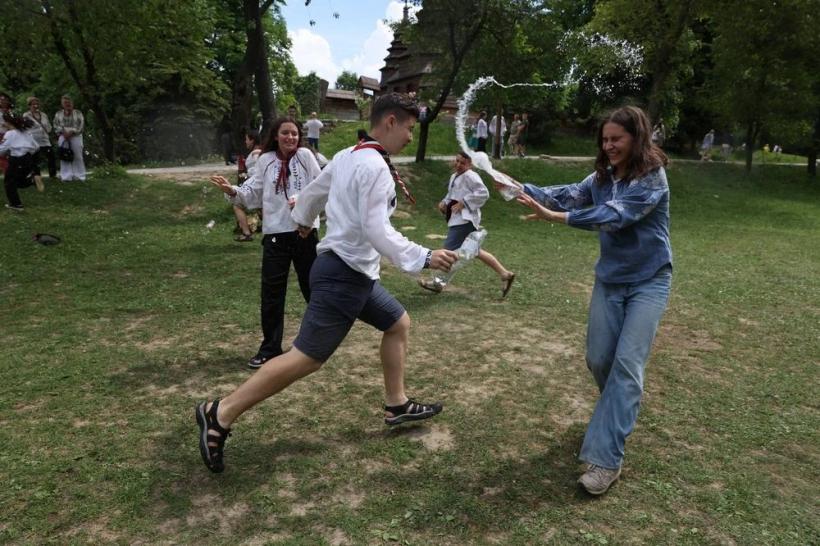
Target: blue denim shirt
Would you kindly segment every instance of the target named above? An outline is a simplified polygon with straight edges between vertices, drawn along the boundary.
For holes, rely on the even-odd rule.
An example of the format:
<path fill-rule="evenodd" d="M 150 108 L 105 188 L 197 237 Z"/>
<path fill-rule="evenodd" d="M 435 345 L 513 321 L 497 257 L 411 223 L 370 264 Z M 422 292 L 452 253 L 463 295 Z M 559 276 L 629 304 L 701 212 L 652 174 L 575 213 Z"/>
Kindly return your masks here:
<path fill-rule="evenodd" d="M 641 177 L 625 181 L 613 181 L 611 177 L 602 184 L 596 183 L 597 175 L 593 173 L 577 184 L 546 187 L 540 188 L 531 184 L 524 184 L 525 192 L 547 208 L 561 212 L 568 212 L 567 225 L 583 229 L 599 231 L 601 255 L 596 265 L 596 276 L 605 283 L 631 283 L 650 279 L 663 267 L 672 263 L 672 255 L 669 232 L 669 190 L 665 171 L 662 167 L 652 171 Z"/>

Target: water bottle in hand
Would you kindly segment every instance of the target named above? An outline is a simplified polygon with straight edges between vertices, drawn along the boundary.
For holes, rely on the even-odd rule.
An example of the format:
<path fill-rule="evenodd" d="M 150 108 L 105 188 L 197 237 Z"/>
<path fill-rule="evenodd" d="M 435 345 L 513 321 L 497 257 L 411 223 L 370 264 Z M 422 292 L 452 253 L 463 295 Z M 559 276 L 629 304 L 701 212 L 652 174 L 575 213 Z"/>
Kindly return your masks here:
<path fill-rule="evenodd" d="M 455 272 L 465 266 L 471 260 L 478 256 L 483 242 L 487 235 L 487 232 L 484 228 L 470 233 L 457 251 L 458 259 L 448 272 L 439 272 L 434 277 L 434 281 L 442 287 L 449 283 Z"/>

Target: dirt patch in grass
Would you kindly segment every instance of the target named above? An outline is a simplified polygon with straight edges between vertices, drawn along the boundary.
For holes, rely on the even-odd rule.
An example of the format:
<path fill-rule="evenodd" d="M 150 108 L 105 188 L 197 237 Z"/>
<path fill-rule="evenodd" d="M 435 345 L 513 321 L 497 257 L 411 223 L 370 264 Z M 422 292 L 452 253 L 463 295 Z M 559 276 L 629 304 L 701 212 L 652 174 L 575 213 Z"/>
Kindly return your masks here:
<path fill-rule="evenodd" d="M 309 501 L 302 503 L 296 503 L 292 504 L 290 510 L 289 515 L 296 517 L 303 517 L 316 508 L 316 504 L 311 501 Z"/>
<path fill-rule="evenodd" d="M 692 353 L 709 352 L 718 351 L 722 349 L 722 345 L 713 338 L 710 333 L 704 330 L 695 330 L 680 324 L 669 322 L 661 324 L 658 331 L 656 342 L 656 346 L 661 347 L 671 347 Z"/>
<path fill-rule="evenodd" d="M 350 484 L 334 494 L 331 500 L 334 503 L 343 505 L 352 509 L 356 509 L 367 499 L 367 494 L 354 488 Z"/>
<path fill-rule="evenodd" d="M 186 517 L 185 521 L 188 527 L 197 529 L 214 526 L 214 520 L 221 535 L 229 535 L 238 526 L 242 524 L 251 508 L 246 504 L 241 502 L 226 506 L 218 496 L 210 494 L 206 494 L 192 497 L 192 510 Z M 221 509 L 215 510 L 217 506 Z"/>
<path fill-rule="evenodd" d="M 121 540 L 121 536 L 110 529 L 110 523 L 107 517 L 103 517 L 77 526 L 70 529 L 66 534 L 67 537 L 88 537 L 87 543 L 96 543 L 111 544 L 116 543 Z"/>
<path fill-rule="evenodd" d="M 438 424 L 434 424 L 428 427 L 426 426 L 421 426 L 407 430 L 406 436 L 414 440 L 420 441 L 425 448 L 430 451 L 448 451 L 452 450 L 455 444 L 454 436 L 449 427 Z"/>

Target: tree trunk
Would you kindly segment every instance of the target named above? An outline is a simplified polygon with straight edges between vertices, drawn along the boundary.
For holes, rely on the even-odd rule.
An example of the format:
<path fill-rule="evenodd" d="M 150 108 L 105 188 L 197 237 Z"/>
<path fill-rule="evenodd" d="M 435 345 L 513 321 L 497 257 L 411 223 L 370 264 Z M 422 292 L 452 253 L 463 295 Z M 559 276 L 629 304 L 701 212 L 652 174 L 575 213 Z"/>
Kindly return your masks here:
<path fill-rule="evenodd" d="M 232 88 L 231 111 L 231 141 L 235 150 L 242 150 L 244 146 L 244 132 L 254 124 L 251 118 L 253 93 L 252 83 L 253 63 L 251 56 L 252 51 L 246 50 L 245 56 L 234 77 Z"/>
<path fill-rule="evenodd" d="M 436 119 L 439 113 L 451 91 L 466 54 L 470 49 L 485 25 L 487 18 L 487 12 L 483 11 L 472 29 L 466 36 L 461 48 L 456 45 L 455 34 L 455 18 L 449 22 L 450 52 L 452 63 L 448 77 L 440 92 L 436 103 L 432 109 L 428 108 L 427 114 L 421 126 L 417 151 L 415 162 L 424 162 L 428 135 L 428 125 Z"/>
<path fill-rule="evenodd" d="M 807 168 L 808 174 L 812 177 L 817 177 L 817 170 L 818 148 L 820 148 L 820 116 L 819 114 L 816 121 L 807 156 Z"/>
<path fill-rule="evenodd" d="M 661 96 L 666 86 L 667 81 L 672 71 L 671 59 L 678 49 L 677 45 L 691 18 L 692 6 L 692 0 L 682 1 L 674 22 L 663 41 L 659 46 L 652 64 L 652 80 L 647 107 L 648 114 L 653 125 L 659 121 L 663 107 Z"/>
<path fill-rule="evenodd" d="M 757 122 L 752 121 L 747 124 L 745 158 L 745 169 L 747 173 L 751 172 L 753 158 L 753 154 L 759 128 Z"/>
<path fill-rule="evenodd" d="M 97 71 L 92 52 L 85 40 L 80 24 L 75 2 L 71 1 L 67 2 L 68 14 L 68 28 L 72 31 L 77 39 L 79 51 L 83 61 L 84 74 L 81 74 L 79 69 L 74 63 L 70 55 L 61 26 L 54 15 L 51 3 L 47 0 L 42 0 L 43 11 L 49 20 L 51 35 L 57 52 L 80 91 L 82 97 L 90 106 L 102 134 L 103 152 L 105 159 L 111 162 L 115 162 L 114 128 L 103 106 L 103 100 L 98 90 L 103 88 L 97 80 Z"/>
<path fill-rule="evenodd" d="M 428 138 L 429 130 L 429 118 L 425 118 L 424 120 L 420 121 L 420 126 L 418 144 L 415 162 L 423 162 L 425 158 L 427 142 Z"/>
<path fill-rule="evenodd" d="M 254 81 L 263 123 L 263 131 L 267 130 L 275 118 L 276 114 L 270 72 L 267 55 L 267 48 L 262 20 L 262 11 L 257 0 L 244 0 L 244 12 L 246 25 L 247 49 L 250 53 L 250 57 L 253 61 L 254 71 Z"/>

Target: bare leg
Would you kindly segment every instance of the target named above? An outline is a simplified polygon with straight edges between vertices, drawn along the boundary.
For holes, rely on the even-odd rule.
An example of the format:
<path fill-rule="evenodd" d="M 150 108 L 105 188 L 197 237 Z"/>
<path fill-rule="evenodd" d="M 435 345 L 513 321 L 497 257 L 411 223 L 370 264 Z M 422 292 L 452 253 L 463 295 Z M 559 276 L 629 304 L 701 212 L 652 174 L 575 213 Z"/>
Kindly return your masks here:
<path fill-rule="evenodd" d="M 242 208 L 237 206 L 233 206 L 234 213 L 238 223 L 241 230 L 244 235 L 251 235 L 246 213 Z"/>
<path fill-rule="evenodd" d="M 311 358 L 294 347 L 287 352 L 266 362 L 263 366 L 232 393 L 220 401 L 217 412 L 217 419 L 222 426 L 227 428 L 243 413 L 258 403 L 279 392 L 294 382 L 320 369 L 322 363 Z"/>
<path fill-rule="evenodd" d="M 410 324 L 410 316 L 406 313 L 389 329 L 384 332 L 380 349 L 383 370 L 385 390 L 385 402 L 387 406 L 395 406 L 404 404 L 408 400 L 404 388 L 404 373 L 408 343 Z"/>
<path fill-rule="evenodd" d="M 478 258 L 480 260 L 491 268 L 504 280 L 508 279 L 512 273 L 503 266 L 494 255 L 482 249 L 479 251 Z"/>

